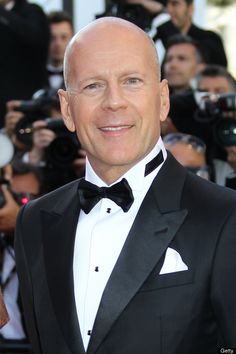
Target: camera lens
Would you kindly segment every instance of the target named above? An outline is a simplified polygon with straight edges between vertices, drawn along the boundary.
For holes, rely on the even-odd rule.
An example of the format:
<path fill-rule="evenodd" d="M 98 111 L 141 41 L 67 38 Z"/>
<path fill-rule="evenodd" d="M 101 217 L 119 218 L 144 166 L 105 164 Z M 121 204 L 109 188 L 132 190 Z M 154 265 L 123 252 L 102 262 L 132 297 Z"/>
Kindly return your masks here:
<path fill-rule="evenodd" d="M 78 154 L 79 144 L 76 138 L 70 133 L 68 133 L 70 134 L 57 136 L 48 147 L 46 150 L 46 158 L 52 165 L 60 167 L 65 167 L 71 164 Z"/>
<path fill-rule="evenodd" d="M 216 123 L 214 131 L 216 140 L 221 146 L 231 146 L 236 145 L 236 120 L 232 118 L 223 118 Z"/>

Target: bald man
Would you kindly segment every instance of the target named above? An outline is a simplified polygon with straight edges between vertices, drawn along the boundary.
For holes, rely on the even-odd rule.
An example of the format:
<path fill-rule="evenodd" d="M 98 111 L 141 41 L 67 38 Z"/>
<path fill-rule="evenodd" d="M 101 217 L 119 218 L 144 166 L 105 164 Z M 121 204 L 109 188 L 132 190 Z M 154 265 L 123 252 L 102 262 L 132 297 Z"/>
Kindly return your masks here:
<path fill-rule="evenodd" d="M 66 90 L 59 90 L 62 112 L 66 126 L 72 132 L 76 131 L 79 140 L 86 153 L 86 169 L 85 178 L 73 182 L 23 207 L 18 218 L 16 237 L 16 259 L 27 326 L 34 354 L 181 354 L 216 354 L 219 345 L 236 346 L 236 288 L 235 284 L 236 252 L 236 197 L 234 193 L 212 184 L 188 172 L 166 151 L 160 136 L 160 122 L 165 120 L 169 107 L 168 87 L 166 80 L 160 81 L 159 64 L 153 43 L 143 31 L 134 25 L 121 19 L 107 17 L 95 21 L 80 31 L 71 41 L 66 51 L 64 67 Z"/>

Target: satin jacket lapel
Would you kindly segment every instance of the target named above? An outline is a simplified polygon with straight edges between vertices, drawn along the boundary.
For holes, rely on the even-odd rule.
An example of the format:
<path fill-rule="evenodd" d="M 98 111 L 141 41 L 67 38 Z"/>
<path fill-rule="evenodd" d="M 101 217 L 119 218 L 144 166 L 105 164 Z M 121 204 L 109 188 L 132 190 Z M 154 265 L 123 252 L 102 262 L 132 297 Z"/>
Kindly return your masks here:
<path fill-rule="evenodd" d="M 128 236 L 124 246 L 105 289 L 97 315 L 87 353 L 91 354 L 95 352 L 107 334 L 113 324 L 144 282 L 158 262 L 172 240 L 187 215 L 187 210 L 180 210 L 180 199 L 186 172 L 169 156 L 163 167 L 146 196 Z M 172 190 L 170 183 L 174 175 L 175 181 L 175 190 Z"/>
<path fill-rule="evenodd" d="M 73 267 L 73 260 L 75 233 L 79 214 L 79 201 L 77 197 L 77 184 L 75 184 L 75 188 L 66 196 L 64 200 L 59 202 L 52 211 L 42 211 L 43 239 L 44 254 L 46 271 L 49 289 L 51 298 L 58 321 L 68 346 L 72 353 L 80 354 L 85 353 L 83 345 L 78 321 L 74 296 Z"/>

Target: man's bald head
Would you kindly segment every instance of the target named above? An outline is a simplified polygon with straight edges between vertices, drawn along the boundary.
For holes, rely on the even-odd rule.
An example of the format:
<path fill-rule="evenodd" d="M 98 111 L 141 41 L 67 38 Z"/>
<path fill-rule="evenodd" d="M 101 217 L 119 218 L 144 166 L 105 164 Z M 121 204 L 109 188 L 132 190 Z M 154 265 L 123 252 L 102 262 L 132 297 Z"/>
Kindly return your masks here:
<path fill-rule="evenodd" d="M 72 65 L 71 59 L 74 58 L 75 53 L 79 50 L 83 50 L 87 47 L 96 48 L 100 47 L 106 49 L 107 43 L 110 51 L 113 47 L 120 46 L 122 48 L 123 43 L 127 45 L 127 43 L 140 45 L 140 54 L 145 50 L 150 51 L 150 66 L 153 65 L 154 71 L 156 71 L 158 78 L 160 78 L 159 62 L 158 57 L 154 43 L 150 37 L 142 30 L 137 26 L 130 22 L 116 17 L 105 17 L 94 21 L 82 29 L 76 34 L 74 35 L 66 49 L 64 63 L 64 76 L 66 88 L 68 88 L 70 84 L 70 75 L 73 70 L 73 66 L 78 59 L 79 61 L 79 55 Z M 130 55 L 128 51 L 126 55 Z"/>
<path fill-rule="evenodd" d="M 165 121 L 169 107 L 169 101 L 168 86 L 166 80 L 160 82 L 159 67 L 156 51 L 151 39 L 139 28 L 133 24 L 121 19 L 107 17 L 95 21 L 83 29 L 73 38 L 66 51 L 65 66 L 65 79 L 67 91 L 59 90 L 62 114 L 67 128 L 71 131 L 76 131 L 78 138 L 86 153 L 87 158 L 95 171 L 106 183 L 111 184 L 150 152 L 160 137 L 160 121 Z"/>

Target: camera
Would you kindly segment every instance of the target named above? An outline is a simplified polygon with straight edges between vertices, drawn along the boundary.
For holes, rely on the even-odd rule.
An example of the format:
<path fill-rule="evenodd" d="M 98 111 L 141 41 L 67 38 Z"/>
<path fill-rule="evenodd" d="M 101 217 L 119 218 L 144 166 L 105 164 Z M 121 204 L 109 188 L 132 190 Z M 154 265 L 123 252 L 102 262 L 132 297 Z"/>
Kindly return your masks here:
<path fill-rule="evenodd" d="M 19 142 L 24 146 L 26 150 L 32 148 L 32 126 L 35 121 L 39 120 L 43 120 L 51 116 L 53 110 L 60 112 L 60 105 L 57 90 L 53 89 L 42 89 L 35 92 L 31 100 L 23 101 L 20 102 L 20 105 L 15 107 L 14 110 L 18 111 L 23 113 L 23 116 L 16 124 L 14 132 L 17 140 Z"/>
<path fill-rule="evenodd" d="M 52 142 L 45 150 L 45 157 L 47 164 L 53 167 L 55 166 L 61 168 L 68 167 L 77 156 L 80 146 L 76 134 L 68 131 L 64 124 L 63 120 L 60 118 L 51 118 L 51 114 L 53 109 L 60 113 L 60 105 L 57 90 L 52 89 L 40 90 L 33 95 L 32 100 L 26 101 L 21 101 L 21 105 L 14 109 L 24 113 L 24 116 L 20 119 L 16 125 L 14 133 L 18 141 L 28 150 L 32 147 L 32 135 L 34 130 L 33 123 L 38 120 L 44 120 L 46 124 L 45 128 L 55 131 L 56 137 Z"/>
<path fill-rule="evenodd" d="M 69 132 L 61 118 L 52 118 L 48 117 L 43 119 L 46 123 L 45 128 L 54 131 L 57 136 L 45 150 L 45 156 L 46 162 L 53 166 L 62 168 L 66 167 L 71 164 L 78 154 L 78 151 L 81 147 L 76 135 L 76 133 Z M 18 123 L 16 127 L 15 133 L 18 140 L 25 145 L 29 147 L 32 145 L 32 134 L 34 130 L 32 124 L 38 119 L 35 119 L 31 116 L 24 116 Z"/>
<path fill-rule="evenodd" d="M 47 128 L 52 130 L 56 133 L 56 137 L 46 149 L 45 154 L 46 161 L 53 166 L 57 167 L 62 168 L 66 167 L 72 163 L 74 159 L 78 156 L 78 151 L 81 147 L 76 134 L 71 132 L 66 128 L 62 119 L 48 118 L 46 120 L 47 124 Z"/>
<path fill-rule="evenodd" d="M 224 94 L 214 95 L 205 92 L 196 92 L 195 98 L 199 106 L 199 108 L 195 115 L 195 119 L 200 122 L 205 122 L 212 123 L 213 127 L 213 131 L 214 137 L 217 143 L 221 146 L 231 146 L 236 145 L 236 93 L 228 93 Z"/>
<path fill-rule="evenodd" d="M 35 92 L 31 100 L 25 100 L 21 101 L 20 105 L 14 108 L 15 112 L 16 111 L 22 112 L 25 115 L 29 115 L 35 117 L 39 117 L 38 118 L 50 116 L 51 112 L 51 111 L 54 107 L 57 110 L 61 109 L 60 108 L 59 99 L 57 94 L 57 90 L 53 89 L 42 89 Z"/>

